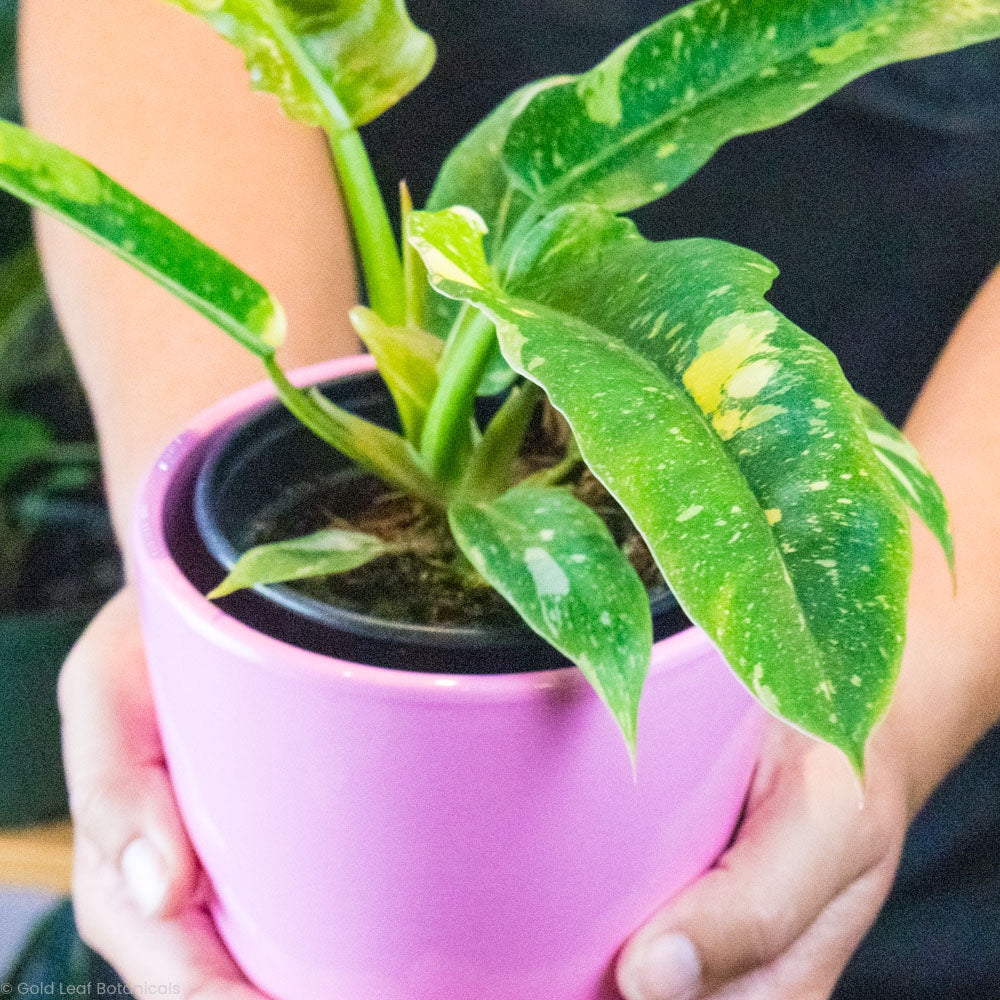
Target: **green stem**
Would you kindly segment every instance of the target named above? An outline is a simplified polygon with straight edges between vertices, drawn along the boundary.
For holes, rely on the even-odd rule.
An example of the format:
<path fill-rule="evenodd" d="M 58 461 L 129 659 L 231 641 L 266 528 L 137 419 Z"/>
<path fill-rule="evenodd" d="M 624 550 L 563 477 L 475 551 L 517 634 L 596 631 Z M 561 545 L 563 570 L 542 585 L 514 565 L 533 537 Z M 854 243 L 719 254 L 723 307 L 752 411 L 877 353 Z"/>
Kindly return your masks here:
<path fill-rule="evenodd" d="M 351 222 L 371 307 L 388 326 L 403 325 L 406 317 L 404 282 L 402 266 L 386 208 L 361 137 L 355 129 L 345 131 L 329 127 L 327 131 L 345 202 Z"/>
<path fill-rule="evenodd" d="M 314 390 L 306 391 L 292 385 L 274 358 L 264 359 L 264 364 L 282 402 L 293 415 L 311 431 L 361 467 L 377 475 L 385 481 L 439 508 L 444 508 L 446 501 L 443 489 L 423 471 L 413 450 L 402 437 L 338 407 Z"/>
<path fill-rule="evenodd" d="M 426 467 L 432 477 L 446 482 L 452 480 L 471 441 L 470 429 L 477 391 L 488 366 L 496 339 L 493 324 L 477 311 L 465 306 L 460 312 L 450 333 L 439 366 L 439 382 L 425 419 L 420 450 Z"/>
<path fill-rule="evenodd" d="M 271 17 L 269 24 L 285 48 L 293 54 L 297 67 L 309 83 L 321 109 L 321 124 L 327 134 L 357 246 L 371 307 L 388 325 L 401 325 L 405 316 L 402 267 L 386 209 L 362 140 L 333 88 L 323 76 L 298 39 L 281 17 Z"/>

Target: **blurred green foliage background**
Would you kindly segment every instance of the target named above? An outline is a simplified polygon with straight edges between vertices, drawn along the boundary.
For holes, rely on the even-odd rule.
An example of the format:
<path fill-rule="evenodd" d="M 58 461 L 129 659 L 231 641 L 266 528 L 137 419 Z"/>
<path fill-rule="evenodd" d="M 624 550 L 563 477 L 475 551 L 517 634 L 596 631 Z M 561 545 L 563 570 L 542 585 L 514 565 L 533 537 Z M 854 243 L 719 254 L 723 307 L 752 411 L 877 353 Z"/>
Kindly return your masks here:
<path fill-rule="evenodd" d="M 21 826 L 65 813 L 66 799 L 60 757 L 55 685 L 61 661 L 96 610 L 120 583 L 120 567 L 101 490 L 97 451 L 86 401 L 48 300 L 32 236 L 30 212 L 20 201 L 0 193 L 0 826 Z M 0 115 L 18 121 L 15 0 L 0 0 Z"/>

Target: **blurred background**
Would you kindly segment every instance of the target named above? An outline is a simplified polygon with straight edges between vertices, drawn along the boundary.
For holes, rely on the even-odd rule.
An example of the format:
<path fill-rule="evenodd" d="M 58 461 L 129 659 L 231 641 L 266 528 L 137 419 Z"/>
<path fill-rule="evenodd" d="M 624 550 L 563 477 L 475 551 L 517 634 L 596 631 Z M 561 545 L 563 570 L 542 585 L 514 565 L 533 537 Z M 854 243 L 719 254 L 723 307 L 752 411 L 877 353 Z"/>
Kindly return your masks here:
<path fill-rule="evenodd" d="M 90 955 L 77 943 L 67 911 L 57 903 L 69 886 L 70 840 L 65 786 L 61 763 L 55 687 L 61 661 L 97 609 L 118 588 L 121 571 L 102 494 L 96 445 L 84 394 L 48 303 L 33 242 L 29 212 L 23 204 L 0 191 L 0 976 L 30 977 L 32 963 L 59 966 L 39 975 L 39 981 L 73 982 L 89 975 Z M 0 117 L 19 121 L 15 67 L 16 1 L 0 0 Z M 18 955 L 33 929 L 36 939 L 28 953 Z"/>

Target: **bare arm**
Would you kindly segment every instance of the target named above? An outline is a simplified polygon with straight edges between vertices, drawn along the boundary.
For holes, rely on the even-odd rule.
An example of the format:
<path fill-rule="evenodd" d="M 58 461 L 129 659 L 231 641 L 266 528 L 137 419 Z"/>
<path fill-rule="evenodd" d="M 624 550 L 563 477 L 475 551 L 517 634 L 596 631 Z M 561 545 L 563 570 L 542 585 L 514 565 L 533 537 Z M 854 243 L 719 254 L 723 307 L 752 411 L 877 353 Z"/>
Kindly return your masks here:
<path fill-rule="evenodd" d="M 289 367 L 347 353 L 356 346 L 345 312 L 355 300 L 353 262 L 345 225 L 322 134 L 287 121 L 272 97 L 251 92 L 240 54 L 193 17 L 158 0 L 22 0 L 20 44 L 22 100 L 29 125 L 89 159 L 248 270 L 281 300 L 289 317 L 290 337 L 282 359 Z M 77 361 L 96 416 L 114 519 L 121 540 L 133 491 L 145 467 L 184 420 L 210 402 L 263 376 L 259 363 L 204 320 L 147 279 L 50 219 L 40 218 L 38 231 L 52 297 Z"/>
<path fill-rule="evenodd" d="M 356 296 L 350 247 L 322 136 L 285 120 L 273 98 L 250 92 L 240 55 L 197 20 L 158 0 L 21 0 L 21 96 L 30 126 L 81 154 L 247 269 L 281 300 L 289 317 L 290 338 L 281 360 L 290 367 L 346 353 L 356 346 L 345 315 Z M 74 904 L 80 933 L 132 983 L 170 983 L 205 1000 L 264 1000 L 230 960 L 202 906 L 200 870 L 179 818 L 166 774 L 141 646 L 134 593 L 127 587 L 98 617 L 69 658 L 60 681 L 66 766 L 74 821 Z M 84 380 L 96 416 L 113 515 L 122 541 L 136 484 L 155 454 L 190 415 L 217 398 L 264 376 L 258 362 L 216 329 L 147 279 L 51 220 L 41 218 L 38 228 L 50 291 Z"/>
<path fill-rule="evenodd" d="M 898 695 L 887 725 L 897 730 L 907 749 L 914 809 L 919 805 L 1000 715 L 1000 430 L 994 400 L 996 386 L 1000 384 L 1000 269 L 981 290 L 954 333 L 911 413 L 905 429 L 938 479 L 949 502 L 956 544 L 957 591 L 954 595 L 934 540 L 919 526 L 914 534 L 915 565 L 908 620 L 908 643 Z"/>

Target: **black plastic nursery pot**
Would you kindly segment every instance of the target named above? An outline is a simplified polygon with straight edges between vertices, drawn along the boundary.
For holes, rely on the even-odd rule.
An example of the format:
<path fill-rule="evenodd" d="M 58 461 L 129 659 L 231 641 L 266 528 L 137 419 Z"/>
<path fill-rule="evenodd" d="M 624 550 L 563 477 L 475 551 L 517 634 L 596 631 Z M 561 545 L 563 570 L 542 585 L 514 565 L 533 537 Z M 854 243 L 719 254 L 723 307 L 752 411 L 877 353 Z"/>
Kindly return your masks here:
<path fill-rule="evenodd" d="M 193 501 L 196 526 L 208 551 L 226 571 L 255 543 L 260 524 L 285 507 L 322 495 L 338 515 L 354 512 L 371 496 L 373 479 L 298 422 L 278 401 L 257 408 L 244 420 L 217 433 L 210 444 L 196 481 Z M 384 617 L 363 608 L 333 605 L 285 584 L 271 584 L 236 593 L 218 602 L 224 610 L 262 632 L 309 650 L 383 667 L 440 673 L 505 673 L 550 669 L 569 662 L 520 620 L 495 626 L 418 624 Z M 359 416 L 393 430 L 399 430 L 394 405 L 383 380 L 376 371 L 362 371 L 318 386 L 331 401 Z M 654 641 L 679 632 L 691 624 L 665 586 L 652 597 Z M 481 400 L 479 419 L 487 418 L 499 401 Z"/>

